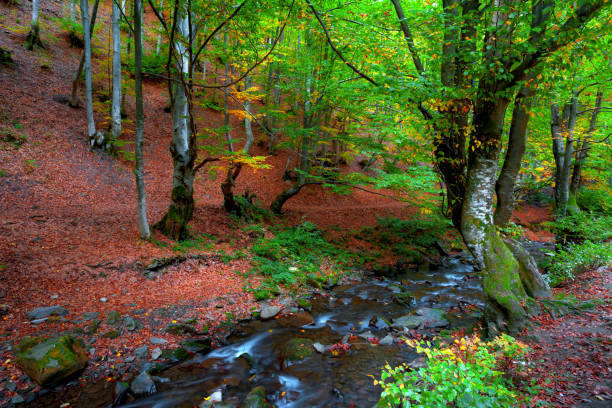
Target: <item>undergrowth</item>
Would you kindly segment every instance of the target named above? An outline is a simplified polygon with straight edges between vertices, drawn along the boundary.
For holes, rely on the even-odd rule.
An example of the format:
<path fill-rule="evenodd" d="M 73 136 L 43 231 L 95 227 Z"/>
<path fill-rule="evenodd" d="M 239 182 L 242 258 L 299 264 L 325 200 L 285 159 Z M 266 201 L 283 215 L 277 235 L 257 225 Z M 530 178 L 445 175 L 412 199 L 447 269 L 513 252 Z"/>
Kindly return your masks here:
<path fill-rule="evenodd" d="M 567 247 L 559 249 L 551 260 L 548 272 L 545 277 L 551 287 L 558 286 L 567 280 L 572 280 L 581 273 L 589 269 L 598 267 L 612 261 L 612 243 L 608 242 L 599 243 L 593 242 L 587 240 L 581 243 L 571 243 Z"/>

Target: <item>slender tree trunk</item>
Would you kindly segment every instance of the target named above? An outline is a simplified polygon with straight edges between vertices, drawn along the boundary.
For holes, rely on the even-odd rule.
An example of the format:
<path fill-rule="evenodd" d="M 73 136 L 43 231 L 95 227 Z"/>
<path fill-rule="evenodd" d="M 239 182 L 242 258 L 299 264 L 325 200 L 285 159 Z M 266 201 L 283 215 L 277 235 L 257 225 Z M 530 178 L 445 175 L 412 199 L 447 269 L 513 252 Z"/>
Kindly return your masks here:
<path fill-rule="evenodd" d="M 173 163 L 173 182 L 170 205 L 168 211 L 164 216 L 155 226 L 172 239 L 182 240 L 188 237 L 187 226 L 193 215 L 194 210 L 193 185 L 195 175 L 194 171 L 195 153 L 196 146 L 190 131 L 190 119 L 187 92 L 183 82 L 189 74 L 189 60 L 188 51 L 181 41 L 189 39 L 189 22 L 185 12 L 179 12 L 177 24 L 177 40 L 172 44 L 179 59 L 176 67 L 177 73 L 174 81 L 172 107 L 173 137 L 170 147 Z"/>
<path fill-rule="evenodd" d="M 71 0 L 70 3 L 70 17 L 71 21 L 75 21 L 76 19 L 75 12 L 75 8 L 76 0 Z"/>
<path fill-rule="evenodd" d="M 122 125 L 121 120 L 122 79 L 121 70 L 121 45 L 120 26 L 121 12 L 118 4 L 112 0 L 112 11 L 111 15 L 112 23 L 113 50 L 112 75 L 112 106 L 111 110 L 112 126 L 112 139 L 115 140 L 119 138 L 121 134 Z M 135 58 L 135 62 L 142 64 L 142 58 Z M 136 21 L 136 16 L 134 16 L 134 21 Z M 141 3 L 138 7 L 142 7 Z M 134 7 L 136 8 L 136 2 Z"/>
<path fill-rule="evenodd" d="M 142 21 L 142 0 L 134 0 L 134 4 L 133 17 L 135 33 L 135 54 L 134 58 L 135 76 L 136 127 L 135 144 L 135 165 L 134 172 L 137 190 L 138 201 L 137 202 L 137 217 L 141 238 L 146 239 L 150 239 L 150 231 L 147 218 L 146 203 L 146 194 L 143 167 L 143 142 L 144 120 L 143 104 L 142 81 L 142 54 L 143 56 L 141 31 Z M 113 2 L 113 12 L 119 11 L 115 2 Z M 119 107 L 119 100 L 117 100 L 117 107 Z"/>
<path fill-rule="evenodd" d="M 497 207 L 495 212 L 494 219 L 495 225 L 500 226 L 504 226 L 508 224 L 514 210 L 515 204 L 515 198 L 514 193 L 517 177 L 519 173 L 523 156 L 525 151 L 527 139 L 527 128 L 532 101 L 532 98 L 535 92 L 532 88 L 523 87 L 518 93 L 516 97 L 509 134 L 508 146 L 502 168 L 496 184 Z"/>
<path fill-rule="evenodd" d="M 84 34 L 84 64 L 86 88 L 86 110 L 88 129 L 88 138 L 89 142 L 93 147 L 96 143 L 95 138 L 96 131 L 93 110 L 92 87 L 92 73 L 91 52 L 90 29 L 89 23 L 88 0 L 81 0 L 81 6 L 82 22 Z"/>
<path fill-rule="evenodd" d="M 601 109 L 603 98 L 603 93 L 600 88 L 597 93 L 595 106 L 592 111 L 588 130 L 584 136 L 582 142 L 577 150 L 570 187 L 569 198 L 570 202 L 576 202 L 577 194 L 581 184 L 581 171 L 588 154 L 590 147 L 590 137 L 596 129 L 598 115 Z M 579 212 L 580 210 L 576 203 L 574 211 Z"/>
<path fill-rule="evenodd" d="M 162 38 L 162 34 L 160 31 L 160 35 L 159 33 L 156 46 L 156 55 L 159 55 L 161 50 Z M 159 5 L 160 10 L 163 10 L 163 0 L 160 0 L 160 7 Z M 160 24 L 161 26 L 161 23 Z"/>
<path fill-rule="evenodd" d="M 85 63 L 85 51 L 83 51 L 79 64 L 79 66 L 75 75 L 72 85 L 71 101 L 69 105 L 75 108 L 79 106 L 77 98 L 78 86 L 83 70 Z M 99 4 L 99 0 L 95 0 L 94 6 L 90 22 L 89 35 L 89 40 L 93 36 L 93 32 L 97 15 L 97 12 Z M 83 20 L 82 11 L 81 13 L 81 17 Z M 86 32 L 84 29 L 84 33 Z"/>
<path fill-rule="evenodd" d="M 555 194 L 556 214 L 557 218 L 566 217 L 569 198 L 569 191 L 572 163 L 572 158 L 574 153 L 573 136 L 577 112 L 578 102 L 576 97 L 572 97 L 572 100 L 564 106 L 562 117 L 559 113 L 559 107 L 555 104 L 551 104 L 551 135 L 553 139 L 553 154 L 556 166 L 555 177 Z"/>
<path fill-rule="evenodd" d="M 32 50 L 36 47 L 45 48 L 45 47 L 40 38 L 39 21 L 39 8 L 38 6 L 39 0 L 32 0 L 32 15 L 31 26 L 30 31 L 27 37 L 25 46 L 27 50 Z"/>

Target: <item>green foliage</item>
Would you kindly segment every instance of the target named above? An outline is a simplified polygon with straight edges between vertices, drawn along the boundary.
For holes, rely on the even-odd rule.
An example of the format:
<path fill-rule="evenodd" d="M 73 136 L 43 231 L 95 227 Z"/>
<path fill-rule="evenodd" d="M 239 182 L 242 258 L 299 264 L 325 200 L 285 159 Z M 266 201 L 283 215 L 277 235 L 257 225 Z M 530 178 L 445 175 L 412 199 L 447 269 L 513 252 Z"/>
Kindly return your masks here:
<path fill-rule="evenodd" d="M 449 220 L 435 217 L 404 220 L 393 217 L 387 218 L 378 218 L 378 225 L 375 227 L 366 227 L 361 230 L 358 237 L 376 244 L 384 248 L 390 248 L 394 254 L 401 257 L 410 258 L 420 262 L 423 258 L 423 254 L 433 254 L 436 243 L 446 241 L 446 235 L 455 233 Z"/>
<path fill-rule="evenodd" d="M 612 192 L 604 186 L 596 186 L 592 188 L 582 188 L 579 192 L 577 198 L 577 202 L 580 208 L 587 211 L 597 213 L 608 215 L 612 215 Z"/>
<path fill-rule="evenodd" d="M 77 21 L 78 20 L 73 21 L 68 17 L 63 18 L 51 18 L 51 20 L 57 23 L 60 27 L 66 33 L 71 46 L 79 48 L 83 48 L 84 44 L 83 39 L 83 33 L 84 35 L 82 24 Z"/>
<path fill-rule="evenodd" d="M 258 288 L 250 288 L 258 299 L 264 299 L 278 292 L 278 285 L 298 286 L 309 282 L 313 284 L 318 281 L 320 272 L 325 262 L 332 273 L 332 282 L 337 279 L 337 275 L 341 273 L 346 269 L 351 258 L 351 254 L 346 250 L 336 247 L 327 241 L 320 230 L 313 223 L 305 222 L 300 225 L 278 231 L 273 238 L 259 238 L 250 249 L 253 254 L 253 267 L 252 272 L 264 276 L 263 284 Z"/>
<path fill-rule="evenodd" d="M 234 196 L 234 199 L 239 208 L 238 213 L 239 214 L 238 218 L 250 224 L 257 223 L 261 223 L 262 221 L 272 219 L 272 213 L 268 209 L 264 208 L 261 202 L 257 198 L 255 194 L 251 194 L 247 191 L 242 195 L 238 195 Z"/>
<path fill-rule="evenodd" d="M 201 235 L 188 239 L 181 241 L 176 243 L 172 248 L 175 252 L 183 253 L 187 253 L 196 250 L 196 251 L 205 250 L 210 250 L 214 247 L 215 237 L 209 234 L 201 234 Z"/>
<path fill-rule="evenodd" d="M 596 241 L 603 241 L 612 238 L 612 216 L 599 216 L 582 212 L 580 213 L 564 217 L 553 222 L 545 223 L 557 236 L 557 242 L 564 245 L 571 242 L 581 242 L 585 240 Z"/>
<path fill-rule="evenodd" d="M 506 226 L 502 227 L 498 227 L 498 231 L 511 238 L 518 239 L 523 238 L 524 236 L 524 230 L 521 226 L 516 224 L 513 222 L 509 222 Z"/>
<path fill-rule="evenodd" d="M 393 368 L 387 363 L 383 370 L 380 381 L 375 381 L 383 390 L 377 407 L 410 407 L 433 408 L 452 406 L 457 408 L 486 407 L 518 407 L 524 397 L 512 388 L 512 384 L 504 378 L 500 368 L 509 369 L 515 360 L 524 356 L 527 346 L 506 335 L 501 335 L 492 341 L 484 344 L 478 337 L 458 340 L 451 346 L 442 348 L 435 348 L 428 342 L 417 342 L 405 341 L 410 345 L 416 347 L 417 352 L 425 354 L 428 360 L 426 366 L 413 371 L 406 364 Z"/>
<path fill-rule="evenodd" d="M 608 242 L 600 243 L 592 242 L 587 240 L 581 243 L 570 244 L 566 249 L 559 249 L 552 259 L 545 278 L 551 286 L 557 286 L 569 279 L 572 280 L 579 274 L 589 269 L 600 266 L 612 261 L 612 243 Z"/>
<path fill-rule="evenodd" d="M 160 76 L 166 77 L 166 67 L 168 60 L 168 46 L 162 46 L 159 54 L 156 54 L 155 50 L 145 50 L 145 51 L 142 57 L 142 77 L 159 79 Z M 131 74 L 135 74 L 134 58 L 130 58 L 128 64 L 128 69 Z"/>

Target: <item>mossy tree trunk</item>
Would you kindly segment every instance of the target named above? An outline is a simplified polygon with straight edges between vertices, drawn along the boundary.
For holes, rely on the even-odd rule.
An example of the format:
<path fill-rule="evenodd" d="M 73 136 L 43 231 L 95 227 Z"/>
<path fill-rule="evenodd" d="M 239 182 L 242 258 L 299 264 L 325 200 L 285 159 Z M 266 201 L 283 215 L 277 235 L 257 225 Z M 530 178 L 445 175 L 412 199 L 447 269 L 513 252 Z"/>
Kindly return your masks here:
<path fill-rule="evenodd" d="M 39 10 L 38 6 L 39 0 L 32 0 L 32 14 L 31 27 L 28 35 L 26 39 L 25 48 L 32 51 L 35 47 L 39 47 L 44 49 L 45 47 L 40 38 L 39 17 Z"/>
<path fill-rule="evenodd" d="M 173 138 L 170 146 L 170 150 L 173 162 L 173 180 L 170 205 L 166 215 L 154 226 L 167 236 L 176 240 L 182 240 L 188 237 L 187 226 L 193 215 L 194 209 L 193 185 L 195 176 L 194 166 L 196 155 L 196 144 L 195 137 L 190 130 L 190 114 L 184 79 L 190 73 L 188 52 L 182 41 L 189 37 L 189 25 L 187 16 L 185 12 L 181 12 L 177 17 L 177 39 L 174 45 L 178 57 L 176 64 L 177 71 L 172 90 L 172 110 Z"/>
<path fill-rule="evenodd" d="M 525 287 L 524 280 L 532 294 L 549 295 L 550 293 L 536 268 L 528 269 L 514 256 L 513 252 L 502 240 L 496 230 L 493 220 L 493 201 L 504 116 L 508 103 L 507 99 L 493 102 L 483 101 L 477 104 L 473 121 L 474 129 L 471 140 L 467 184 L 462 209 L 461 226 L 460 230 L 467 246 L 473 255 L 481 272 L 483 289 L 489 301 L 489 318 L 490 328 L 494 330 L 515 330 L 522 326 L 528 314 L 526 307 L 529 303 L 529 295 Z"/>

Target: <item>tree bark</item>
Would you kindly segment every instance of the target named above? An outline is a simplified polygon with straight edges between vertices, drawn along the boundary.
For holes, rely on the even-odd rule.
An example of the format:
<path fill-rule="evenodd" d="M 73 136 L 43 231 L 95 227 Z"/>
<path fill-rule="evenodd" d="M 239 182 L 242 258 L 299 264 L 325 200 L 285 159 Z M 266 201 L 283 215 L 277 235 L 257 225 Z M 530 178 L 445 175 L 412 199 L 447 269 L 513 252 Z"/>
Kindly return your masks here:
<path fill-rule="evenodd" d="M 462 208 L 461 233 L 468 248 L 473 255 L 482 275 L 483 289 L 489 301 L 489 327 L 493 330 L 507 329 L 513 331 L 521 327 L 527 315 L 525 304 L 529 299 L 523 281 L 530 285 L 535 281 L 543 282 L 537 270 L 522 268 L 510 249 L 501 239 L 494 226 L 492 214 L 494 189 L 496 178 L 504 117 L 508 101 L 500 100 L 494 102 L 482 101 L 476 106 L 473 123 L 474 131 L 470 145 L 471 149 L 468 166 L 468 180 Z M 545 287 L 538 293 L 549 294 Z"/>
<path fill-rule="evenodd" d="M 78 85 L 82 74 L 85 63 L 85 50 L 81 56 L 80 62 L 72 84 L 72 89 L 70 106 L 75 108 L 79 106 L 77 98 Z M 97 12 L 99 4 L 99 0 L 95 1 L 90 21 L 89 38 L 93 35 L 93 32 L 97 15 Z M 81 17 L 83 20 L 82 12 L 81 10 Z M 85 29 L 84 31 L 84 38 L 85 36 Z"/>
<path fill-rule="evenodd" d="M 112 23 L 113 50 L 112 71 L 112 105 L 111 109 L 112 129 L 112 139 L 115 140 L 121 136 L 122 125 L 121 120 L 121 104 L 122 84 L 121 61 L 121 42 L 120 29 L 121 11 L 116 1 L 112 1 L 112 11 L 111 15 Z M 135 63 L 142 63 L 142 58 L 135 58 Z M 136 22 L 136 15 L 133 20 Z M 136 10 L 136 2 L 135 7 Z"/>
<path fill-rule="evenodd" d="M 163 34 L 159 33 L 156 46 L 156 55 L 159 55 L 161 50 L 162 39 L 162 35 Z M 163 11 L 163 0 L 160 0 L 160 7 L 159 5 L 160 13 L 162 9 Z"/>
<path fill-rule="evenodd" d="M 31 26 L 30 31 L 26 39 L 25 48 L 31 51 L 36 47 L 45 48 L 45 47 L 40 38 L 39 21 L 39 8 L 38 6 L 39 0 L 32 0 L 32 15 Z"/>
<path fill-rule="evenodd" d="M 509 139 L 505 157 L 501 171 L 496 184 L 497 207 L 495 212 L 494 219 L 495 225 L 502 227 L 507 225 L 509 222 L 515 207 L 515 198 L 514 193 L 517 177 L 519 173 L 523 156 L 525 151 L 527 139 L 527 128 L 532 100 L 535 91 L 533 88 L 523 87 L 519 91 L 516 97 L 509 134 Z"/>
<path fill-rule="evenodd" d="M 134 55 L 135 77 L 136 126 L 135 145 L 135 165 L 134 172 L 137 190 L 137 217 L 141 238 L 149 240 L 150 236 L 150 231 L 147 218 L 146 203 L 146 194 L 143 167 L 143 142 L 144 120 L 142 82 L 142 58 L 143 52 L 141 31 L 142 21 L 142 0 L 134 0 L 134 6 L 133 17 L 135 33 L 135 51 Z M 120 95 L 117 99 L 113 98 L 113 115 L 115 106 L 117 107 L 120 121 Z M 117 4 L 113 1 L 113 13 L 120 12 Z M 119 80 L 118 89 L 120 89 L 121 85 Z M 115 29 L 113 25 L 113 34 Z M 117 17 L 117 24 L 119 20 Z"/>
<path fill-rule="evenodd" d="M 562 218 L 567 215 L 569 196 L 569 188 L 574 150 L 573 141 L 578 103 L 577 99 L 574 95 L 570 102 L 566 103 L 563 110 L 562 117 L 559 113 L 559 107 L 555 104 L 551 104 L 551 135 L 553 139 L 553 154 L 556 166 L 555 173 L 555 184 L 554 188 L 555 194 L 556 218 Z"/>
<path fill-rule="evenodd" d="M 189 39 L 189 25 L 187 16 L 184 11 L 179 11 L 177 26 L 177 38 L 173 46 L 177 55 L 176 68 L 177 73 L 174 79 L 172 107 L 173 137 L 170 147 L 173 163 L 173 182 L 170 205 L 168 211 L 155 227 L 171 238 L 177 240 L 182 240 L 188 237 L 187 226 L 193 215 L 194 208 L 193 185 L 195 175 L 194 168 L 196 153 L 195 141 L 190 133 L 190 119 L 188 101 L 184 81 L 189 72 L 189 66 L 188 51 L 182 42 Z"/>
<path fill-rule="evenodd" d="M 92 88 L 92 74 L 91 51 L 91 42 L 89 21 L 88 2 L 87 0 L 81 0 L 80 5 L 81 6 L 82 22 L 84 34 L 84 64 L 86 88 L 86 112 L 88 128 L 88 141 L 92 146 L 97 143 L 94 138 L 96 133 L 93 111 Z"/>
<path fill-rule="evenodd" d="M 603 93 L 600 88 L 597 92 L 595 106 L 592 111 L 589 124 L 589 128 L 583 138 L 582 142 L 577 150 L 570 186 L 569 197 L 569 203 L 576 203 L 574 211 L 580 211 L 576 201 L 576 197 L 581 184 L 581 176 L 582 168 L 587 157 L 590 147 L 590 137 L 596 129 L 598 115 L 601 109 L 603 98 Z"/>

